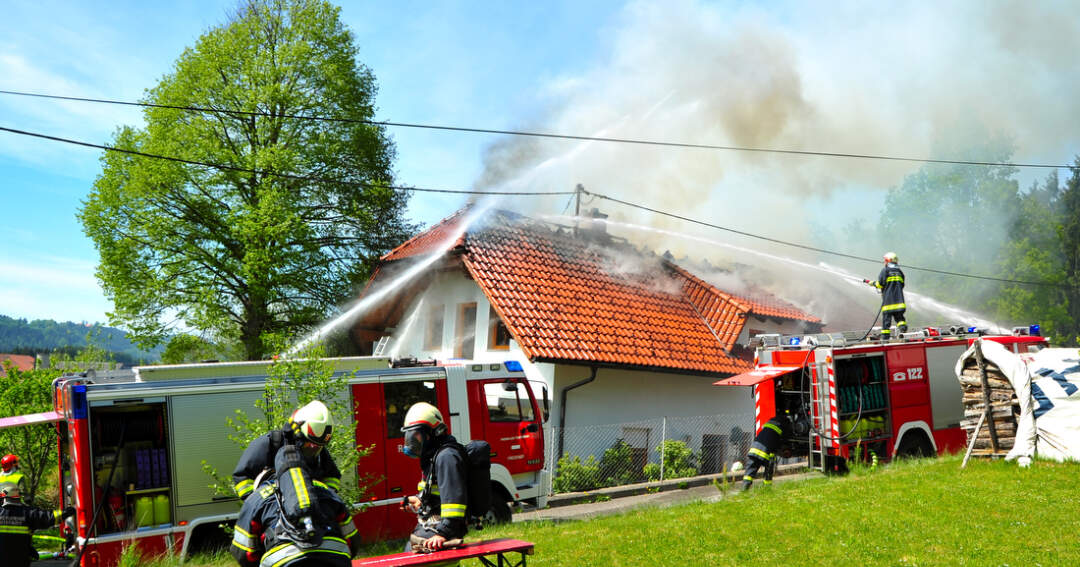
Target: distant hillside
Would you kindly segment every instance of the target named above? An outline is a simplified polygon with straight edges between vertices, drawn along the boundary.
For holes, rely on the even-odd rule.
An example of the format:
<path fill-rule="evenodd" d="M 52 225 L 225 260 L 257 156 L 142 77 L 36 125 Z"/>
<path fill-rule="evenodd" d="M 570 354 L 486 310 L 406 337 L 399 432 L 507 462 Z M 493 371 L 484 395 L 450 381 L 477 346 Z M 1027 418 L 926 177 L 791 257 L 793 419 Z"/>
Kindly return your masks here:
<path fill-rule="evenodd" d="M 143 351 L 125 337 L 125 331 L 97 324 L 91 324 L 45 320 L 28 321 L 0 315 L 0 352 L 30 354 L 60 350 L 68 351 L 81 349 L 86 346 L 88 333 L 94 345 L 115 354 L 117 361 L 129 364 L 140 362 L 159 362 L 163 346 L 149 351 Z"/>

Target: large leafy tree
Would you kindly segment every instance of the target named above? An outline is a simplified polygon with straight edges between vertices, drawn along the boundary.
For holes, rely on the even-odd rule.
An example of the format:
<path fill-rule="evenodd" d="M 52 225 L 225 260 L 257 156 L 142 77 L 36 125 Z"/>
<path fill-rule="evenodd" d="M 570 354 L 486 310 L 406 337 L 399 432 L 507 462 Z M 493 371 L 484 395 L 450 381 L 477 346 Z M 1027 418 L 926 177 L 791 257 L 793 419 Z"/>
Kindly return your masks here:
<path fill-rule="evenodd" d="M 368 123 L 374 115 L 375 77 L 358 59 L 354 36 L 340 23 L 338 9 L 321 0 L 249 0 L 225 24 L 206 32 L 178 58 L 173 70 L 145 94 L 144 102 L 158 105 L 205 108 L 210 112 L 157 107 L 145 109 L 145 128 L 119 128 L 114 147 L 222 166 L 210 167 L 108 151 L 102 157 L 103 170 L 79 214 L 85 230 L 101 254 L 97 276 L 114 305 L 111 322 L 127 327 L 143 346 L 162 342 L 179 322 L 220 339 L 238 341 L 249 360 L 267 355 L 266 334 L 295 334 L 316 323 L 353 294 L 358 284 L 365 281 L 379 255 L 415 229 L 403 218 L 408 195 L 391 187 L 394 146 L 382 127 Z M 346 118 L 332 121 L 303 119 L 295 115 Z"/>
<path fill-rule="evenodd" d="M 1001 312 L 1019 322 L 1039 322 L 1055 344 L 1076 345 L 1080 339 L 1080 156 L 1063 188 L 1056 172 L 1051 173 L 1040 187 L 1037 183 L 1024 195 L 1003 256 L 1002 268 L 1006 278 L 1044 282 L 1051 285 L 1008 285 L 995 302 Z"/>

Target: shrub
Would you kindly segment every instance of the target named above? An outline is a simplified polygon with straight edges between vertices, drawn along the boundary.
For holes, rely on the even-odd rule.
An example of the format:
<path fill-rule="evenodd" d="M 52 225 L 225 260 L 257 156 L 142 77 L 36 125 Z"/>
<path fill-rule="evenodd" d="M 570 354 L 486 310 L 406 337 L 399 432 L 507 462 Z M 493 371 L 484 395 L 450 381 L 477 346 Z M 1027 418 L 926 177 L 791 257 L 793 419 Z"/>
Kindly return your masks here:
<path fill-rule="evenodd" d="M 665 480 L 669 479 L 689 477 L 697 475 L 696 457 L 693 451 L 687 446 L 685 442 L 672 440 L 666 440 L 655 450 L 663 456 L 663 475 Z M 654 463 L 650 463 L 644 467 L 643 471 L 647 479 L 651 481 L 660 480 L 661 465 Z"/>
<path fill-rule="evenodd" d="M 558 462 L 556 476 L 553 482 L 553 491 L 558 492 L 574 492 L 594 489 L 600 487 L 600 465 L 596 461 L 595 457 L 591 455 L 583 461 L 577 456 L 564 455 Z"/>
<path fill-rule="evenodd" d="M 605 450 L 600 462 L 600 478 L 605 486 L 618 486 L 640 481 L 642 477 L 639 471 L 635 470 L 633 463 L 632 447 L 622 439 L 618 439 L 609 449 Z"/>

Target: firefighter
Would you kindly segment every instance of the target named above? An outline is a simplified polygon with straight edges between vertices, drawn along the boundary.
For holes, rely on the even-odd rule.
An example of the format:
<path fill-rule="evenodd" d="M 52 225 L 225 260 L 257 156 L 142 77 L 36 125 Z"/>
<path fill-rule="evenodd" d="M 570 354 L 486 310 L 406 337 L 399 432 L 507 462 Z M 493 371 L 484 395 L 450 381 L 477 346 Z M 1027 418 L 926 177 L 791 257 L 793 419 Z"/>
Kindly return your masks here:
<path fill-rule="evenodd" d="M 0 473 L 0 484 L 13 484 L 17 486 L 21 495 L 27 493 L 26 484 L 26 480 L 19 466 L 19 456 L 12 454 L 6 454 L 0 461 L 0 469 L 3 469 Z"/>
<path fill-rule="evenodd" d="M 877 281 L 863 280 L 877 289 L 882 293 L 882 316 L 881 337 L 883 341 L 891 338 L 891 325 L 895 322 L 898 332 L 903 333 L 907 331 L 907 324 L 905 318 L 906 307 L 903 290 L 905 284 L 904 275 L 898 265 L 898 256 L 893 252 L 888 252 L 883 255 L 884 266 L 879 275 Z"/>
<path fill-rule="evenodd" d="M 255 479 L 266 471 L 270 478 L 274 478 L 273 467 L 277 452 L 285 445 L 296 446 L 302 453 L 305 465 L 315 478 L 334 491 L 340 490 L 341 473 L 328 451 L 323 450 L 331 438 L 333 426 L 330 411 L 321 401 L 315 400 L 294 411 L 283 429 L 272 431 L 254 440 L 243 453 L 233 473 L 234 489 L 241 499 L 245 499 L 253 492 Z"/>
<path fill-rule="evenodd" d="M 418 515 L 418 523 L 405 547 L 406 551 L 432 551 L 460 545 L 467 531 L 466 513 L 468 469 L 464 450 L 439 450 L 445 447 L 461 447 L 449 433 L 441 412 L 431 404 L 420 402 L 410 407 L 406 414 L 403 427 L 404 441 L 402 452 L 411 458 L 419 458 L 422 478 L 418 485 L 419 495 L 409 496 L 403 501 L 403 507 Z"/>
<path fill-rule="evenodd" d="M 747 466 L 743 479 L 743 489 L 747 490 L 751 487 L 759 469 L 764 468 L 764 478 L 763 483 L 767 485 L 771 484 L 776 462 L 777 453 L 781 447 L 783 440 L 787 438 L 791 431 L 791 423 L 786 414 L 781 414 L 774 417 L 764 424 L 752 443 L 747 456 Z"/>
<path fill-rule="evenodd" d="M 305 468 L 303 455 L 295 445 L 286 445 L 276 454 L 274 467 L 278 472 L 277 479 L 261 482 L 244 502 L 236 522 L 230 552 L 242 567 L 349 567 L 359 549 L 360 539 L 348 508 L 336 493 L 317 480 L 313 480 Z"/>
<path fill-rule="evenodd" d="M 21 492 L 17 483 L 3 481 L 0 485 L 0 556 L 4 559 L 3 564 L 7 567 L 29 567 L 32 561 L 38 560 L 38 555 L 32 544 L 32 531 L 49 528 L 67 518 L 74 516 L 75 508 L 69 507 L 62 510 L 50 511 L 26 505 L 21 501 Z"/>

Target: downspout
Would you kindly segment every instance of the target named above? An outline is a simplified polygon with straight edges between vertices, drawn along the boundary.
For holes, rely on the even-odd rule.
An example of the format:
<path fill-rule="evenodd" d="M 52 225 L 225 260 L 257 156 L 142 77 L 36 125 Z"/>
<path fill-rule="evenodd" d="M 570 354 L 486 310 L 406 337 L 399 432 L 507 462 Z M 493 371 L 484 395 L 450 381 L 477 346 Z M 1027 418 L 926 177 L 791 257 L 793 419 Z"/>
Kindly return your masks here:
<path fill-rule="evenodd" d="M 555 456 L 556 464 L 563 455 L 567 396 L 569 391 L 585 385 L 595 380 L 599 368 L 593 365 L 590 369 L 590 377 L 570 385 L 562 389 L 560 393 L 560 408 L 559 427 L 558 450 Z"/>

